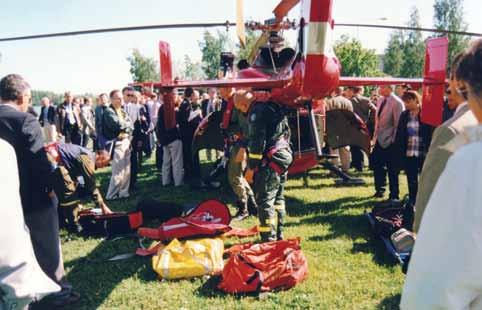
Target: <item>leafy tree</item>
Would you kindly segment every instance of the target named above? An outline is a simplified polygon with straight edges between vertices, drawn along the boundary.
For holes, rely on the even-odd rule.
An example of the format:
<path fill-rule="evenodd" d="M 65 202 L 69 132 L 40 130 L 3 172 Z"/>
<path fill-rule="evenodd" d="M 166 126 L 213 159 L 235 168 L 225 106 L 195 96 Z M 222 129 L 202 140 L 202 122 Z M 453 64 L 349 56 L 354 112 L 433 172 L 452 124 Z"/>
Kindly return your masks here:
<path fill-rule="evenodd" d="M 424 63 L 425 52 L 425 48 L 424 41 L 422 35 L 420 31 L 412 30 L 406 31 L 406 37 L 404 41 L 402 46 L 403 54 L 403 65 L 400 70 L 400 75 L 404 77 L 418 77 L 422 76 Z M 410 18 L 408 24 L 409 27 L 417 28 L 421 28 L 420 21 L 420 17 L 418 9 L 415 7 L 413 7 L 410 14 Z"/>
<path fill-rule="evenodd" d="M 404 40 L 403 31 L 395 31 L 391 33 L 387 48 L 385 50 L 383 65 L 383 71 L 389 75 L 395 77 L 399 77 L 401 72 L 404 60 L 403 50 Z"/>
<path fill-rule="evenodd" d="M 205 78 L 205 77 L 201 63 L 197 62 L 193 62 L 189 56 L 185 54 L 184 59 L 184 67 L 183 78 L 189 80 L 199 80 Z"/>
<path fill-rule="evenodd" d="M 434 27 L 439 30 L 462 31 L 467 31 L 467 25 L 464 21 L 463 16 L 463 0 L 436 0 L 434 4 Z M 467 47 L 469 40 L 467 36 L 452 34 L 448 34 L 449 43 L 448 52 L 448 59 L 450 65 L 455 55 Z M 444 36 L 446 35 L 441 33 L 436 36 Z"/>
<path fill-rule="evenodd" d="M 130 64 L 130 72 L 132 76 L 134 82 L 138 82 L 155 81 L 159 80 L 159 73 L 158 69 L 159 67 L 157 62 L 155 59 L 143 56 L 138 49 L 133 49 L 132 54 L 126 58 Z"/>
<path fill-rule="evenodd" d="M 359 40 L 350 37 L 346 35 L 342 35 L 340 39 L 335 43 L 334 50 L 342 66 L 342 75 L 347 76 L 379 76 L 383 74 L 378 68 L 378 58 L 373 49 L 368 49 L 364 48 Z"/>
<path fill-rule="evenodd" d="M 392 32 L 386 50 L 385 48 L 384 63 L 383 68 L 384 72 L 394 77 L 418 77 L 422 76 L 424 63 L 425 51 L 425 44 L 421 32 L 413 30 L 402 32 L 404 31 L 397 30 Z M 416 28 L 420 28 L 420 16 L 417 8 L 413 7 L 411 11 L 409 20 L 407 26 Z"/>
<path fill-rule="evenodd" d="M 220 31 L 217 31 L 216 35 L 214 35 L 208 31 L 204 32 L 203 40 L 198 42 L 202 53 L 202 69 L 208 79 L 213 79 L 217 78 L 220 67 L 220 53 L 224 51 L 230 44 L 229 38 L 227 34 Z"/>
<path fill-rule="evenodd" d="M 31 91 L 32 95 L 32 104 L 34 105 L 38 105 L 42 104 L 40 102 L 43 97 L 48 97 L 52 103 L 59 104 L 63 102 L 64 98 L 63 94 L 61 94 L 55 93 L 51 91 L 39 90 L 33 90 Z"/>
<path fill-rule="evenodd" d="M 255 44 L 259 37 L 260 36 L 256 34 L 256 32 L 250 29 L 247 29 L 246 34 L 246 43 L 244 48 L 242 48 L 239 44 L 237 45 L 238 49 L 236 57 L 238 60 L 243 59 L 248 59 L 249 56 Z"/>

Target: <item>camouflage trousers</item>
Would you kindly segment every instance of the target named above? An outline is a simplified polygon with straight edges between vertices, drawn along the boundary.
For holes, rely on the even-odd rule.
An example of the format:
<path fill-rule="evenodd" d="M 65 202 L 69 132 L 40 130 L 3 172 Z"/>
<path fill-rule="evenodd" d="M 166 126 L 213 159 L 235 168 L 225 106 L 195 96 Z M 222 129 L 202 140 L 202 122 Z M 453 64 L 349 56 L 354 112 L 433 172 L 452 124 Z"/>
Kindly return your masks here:
<path fill-rule="evenodd" d="M 240 161 L 236 161 L 236 157 L 240 149 L 239 145 L 234 145 L 230 150 L 228 166 L 228 181 L 233 191 L 236 195 L 238 201 L 243 205 L 247 205 L 248 197 L 254 195 L 252 190 L 250 186 L 246 180 L 244 176 L 244 170 L 246 166 L 246 158 Z"/>
<path fill-rule="evenodd" d="M 284 189 L 287 178 L 287 170 L 293 159 L 292 154 L 290 149 L 282 149 L 274 153 L 271 160 L 262 164 L 255 176 L 254 189 L 256 200 L 258 205 L 259 229 L 262 241 L 271 241 L 283 239 L 283 230 L 286 213 L 285 206 Z"/>
<path fill-rule="evenodd" d="M 70 223 L 77 221 L 77 215 L 79 210 L 80 198 L 78 194 L 78 184 L 77 180 L 73 180 L 71 176 L 80 176 L 83 178 L 84 186 L 84 190 L 90 194 L 97 207 L 99 207 L 103 200 L 102 196 L 97 186 L 95 176 L 95 165 L 91 158 L 87 155 L 82 154 L 72 167 L 70 171 L 60 165 L 55 171 L 55 175 L 53 184 L 54 190 L 59 200 L 59 215 Z"/>

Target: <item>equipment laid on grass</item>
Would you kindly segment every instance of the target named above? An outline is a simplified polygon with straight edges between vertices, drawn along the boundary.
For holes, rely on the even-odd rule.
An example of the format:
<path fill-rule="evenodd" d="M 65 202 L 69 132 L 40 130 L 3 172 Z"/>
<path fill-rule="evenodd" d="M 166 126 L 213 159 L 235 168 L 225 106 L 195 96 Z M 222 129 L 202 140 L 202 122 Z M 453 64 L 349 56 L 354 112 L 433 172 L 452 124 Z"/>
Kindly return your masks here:
<path fill-rule="evenodd" d="M 390 239 L 396 251 L 400 253 L 400 252 L 404 253 L 405 252 L 411 252 L 413 248 L 415 241 L 416 238 L 414 233 L 409 231 L 405 228 L 401 228 L 390 236 Z"/>
<path fill-rule="evenodd" d="M 155 272 L 163 279 L 174 279 L 189 278 L 207 275 L 216 275 L 222 272 L 224 263 L 223 258 L 224 246 L 223 241 L 219 238 L 208 238 L 204 239 L 191 240 L 183 241 L 173 240 L 166 246 L 161 246 L 158 250 L 157 255 L 152 256 L 152 266 Z"/>
<path fill-rule="evenodd" d="M 375 206 L 372 210 L 372 212 L 366 213 L 366 215 L 376 237 L 381 239 L 388 253 L 395 258 L 404 267 L 408 263 L 415 240 L 415 234 L 407 230 L 412 228 L 414 207 L 409 201 L 404 204 L 400 203 L 396 205 L 384 206 Z"/>
<path fill-rule="evenodd" d="M 187 215 L 184 217 L 178 217 L 171 219 L 164 223 L 156 229 L 148 228 L 139 228 L 138 232 L 139 236 L 164 241 L 176 239 L 181 239 L 204 236 L 215 236 L 226 232 L 231 229 L 229 226 L 231 219 L 230 213 L 228 207 L 220 201 L 214 199 L 210 200 L 207 200 L 201 203 L 196 207 Z"/>
<path fill-rule="evenodd" d="M 238 245 L 231 248 L 226 251 L 230 257 L 224 268 L 222 275 L 222 279 L 218 286 L 219 289 L 228 293 L 258 293 L 279 290 L 289 289 L 302 281 L 307 277 L 308 271 L 307 261 L 300 247 L 300 239 L 290 239 L 257 244 L 252 244 Z"/>
<path fill-rule="evenodd" d="M 147 198 L 141 200 L 137 203 L 136 210 L 142 212 L 144 220 L 151 219 L 155 219 L 159 220 L 163 222 L 167 221 L 173 218 L 182 216 L 190 208 L 180 204 Z"/>
<path fill-rule="evenodd" d="M 143 218 L 142 213 L 138 211 L 132 212 L 115 212 L 111 214 L 102 214 L 101 209 L 87 209 L 79 212 L 79 223 L 82 227 L 82 232 L 91 235 L 103 235 L 109 237 L 121 235 L 132 234 L 143 224 Z"/>

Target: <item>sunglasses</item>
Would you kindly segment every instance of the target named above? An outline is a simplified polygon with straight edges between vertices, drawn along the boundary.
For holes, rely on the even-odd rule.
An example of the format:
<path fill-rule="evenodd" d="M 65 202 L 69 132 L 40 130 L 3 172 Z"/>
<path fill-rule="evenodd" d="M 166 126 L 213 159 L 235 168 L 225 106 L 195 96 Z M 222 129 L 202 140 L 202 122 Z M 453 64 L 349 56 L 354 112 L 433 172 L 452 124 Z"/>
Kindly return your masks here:
<path fill-rule="evenodd" d="M 134 97 L 134 94 L 128 94 L 125 96 L 130 97 Z"/>

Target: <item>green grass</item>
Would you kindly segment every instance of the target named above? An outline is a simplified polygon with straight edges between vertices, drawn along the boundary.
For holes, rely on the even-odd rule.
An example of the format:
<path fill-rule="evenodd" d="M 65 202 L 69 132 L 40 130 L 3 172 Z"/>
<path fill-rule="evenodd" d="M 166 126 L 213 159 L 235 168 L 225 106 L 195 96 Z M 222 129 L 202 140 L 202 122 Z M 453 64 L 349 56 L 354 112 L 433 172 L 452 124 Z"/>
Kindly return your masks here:
<path fill-rule="evenodd" d="M 306 281 L 288 291 L 267 294 L 259 297 L 243 297 L 227 295 L 215 290 L 208 280 L 202 278 L 174 281 L 160 281 L 152 270 L 150 259 L 138 257 L 116 262 L 107 262 L 103 260 L 118 254 L 133 252 L 137 247 L 137 241 L 133 239 L 110 241 L 99 238 L 85 238 L 61 232 L 65 266 L 68 279 L 83 296 L 74 309 L 397 309 L 404 277 L 399 266 L 384 251 L 381 243 L 373 239 L 364 212 L 372 207 L 374 200 L 370 197 L 373 193 L 373 177 L 369 172 L 359 174 L 368 184 L 360 187 L 336 187 L 325 170 L 310 171 L 309 186 L 305 188 L 302 177 L 289 178 L 286 194 L 288 214 L 285 237 L 302 237 L 302 248 L 308 259 L 309 275 Z M 215 191 L 194 191 L 186 186 L 179 188 L 161 188 L 158 174 L 152 162 L 146 162 L 139 176 L 139 191 L 129 199 L 108 204 L 114 210 L 133 210 L 139 198 L 149 197 L 189 204 L 194 204 L 208 198 L 218 198 L 232 205 L 234 199 L 227 186 Z M 104 169 L 99 175 L 104 194 L 109 181 L 110 169 Z M 255 218 L 250 218 L 239 226 L 250 227 L 256 223 Z M 406 192 L 405 176 L 400 176 L 402 195 Z M 229 240 L 226 245 L 245 241 Z"/>

